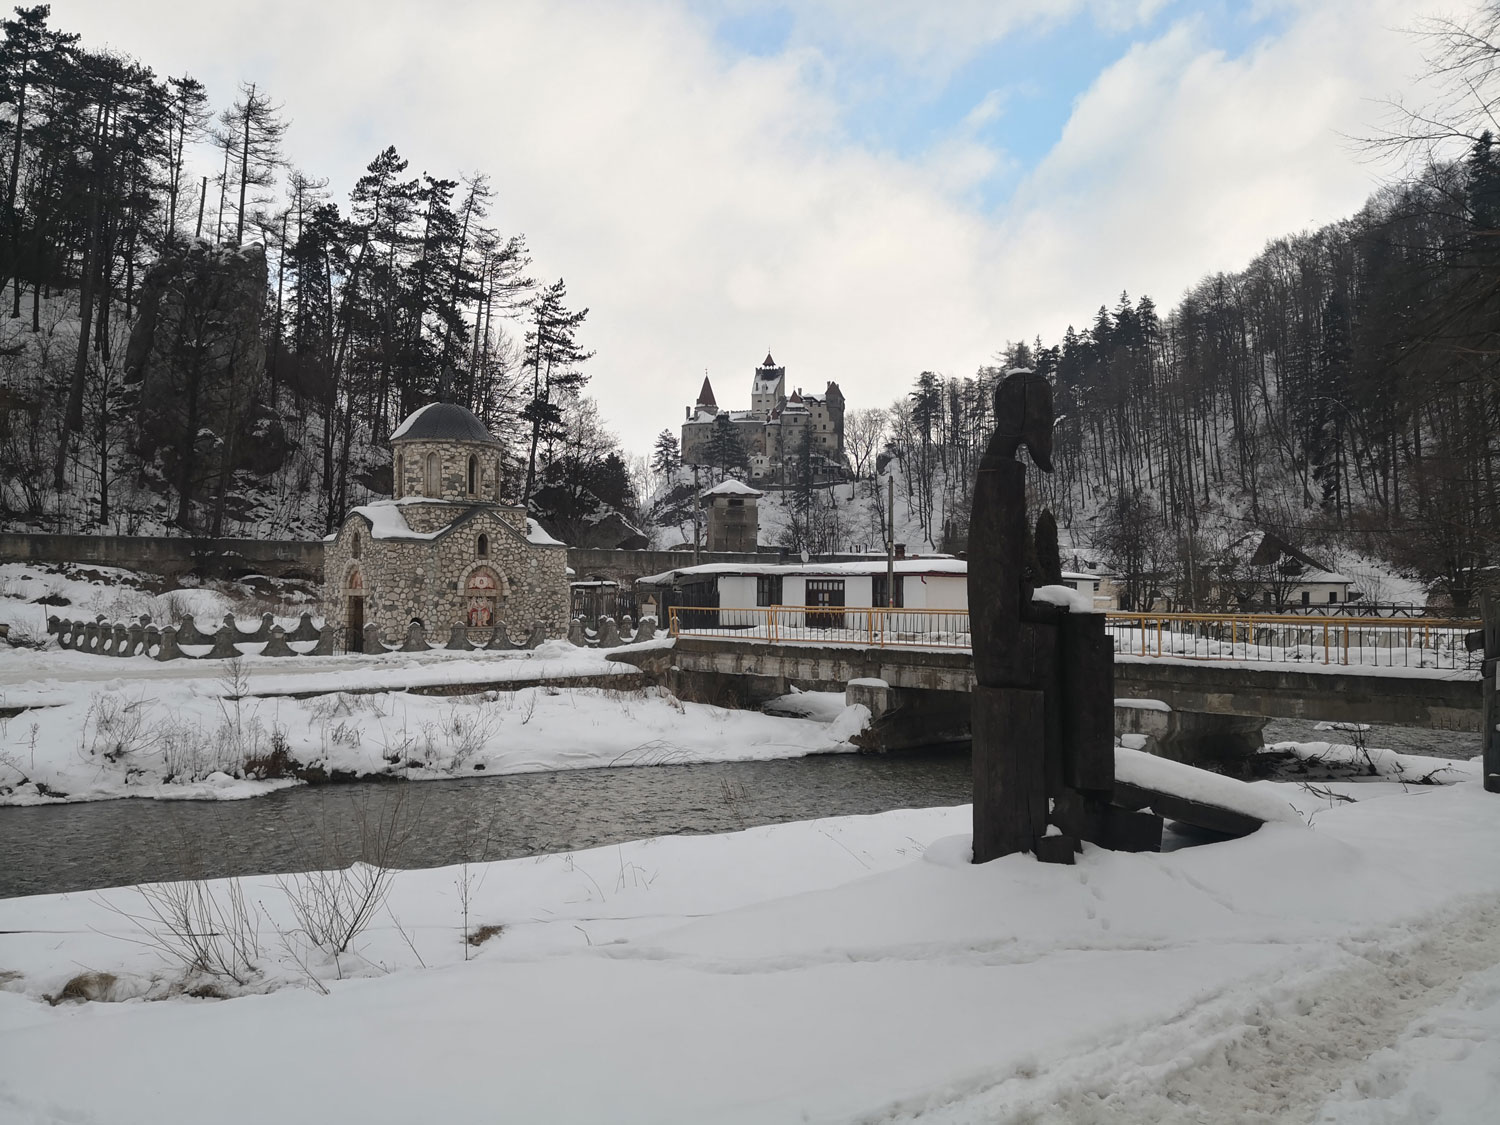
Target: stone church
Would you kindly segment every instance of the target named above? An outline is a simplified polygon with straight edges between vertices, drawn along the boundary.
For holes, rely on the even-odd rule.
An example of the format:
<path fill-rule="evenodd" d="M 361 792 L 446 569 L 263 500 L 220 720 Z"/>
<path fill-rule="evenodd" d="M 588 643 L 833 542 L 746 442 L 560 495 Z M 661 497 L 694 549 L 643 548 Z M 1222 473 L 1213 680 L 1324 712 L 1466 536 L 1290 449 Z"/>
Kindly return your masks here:
<path fill-rule="evenodd" d="M 570 597 L 565 546 L 549 536 L 519 507 L 502 502 L 501 443 L 466 407 L 436 402 L 414 412 L 391 434 L 394 497 L 352 509 L 337 532 L 324 540 L 324 615 L 328 624 L 342 630 L 348 651 L 362 651 L 366 626 L 376 625 L 385 643 L 400 643 L 415 620 L 431 640 L 447 640 L 454 625 L 468 626 L 471 642 L 488 644 L 498 626 L 515 642 L 538 630 L 547 637 L 566 636 Z"/>

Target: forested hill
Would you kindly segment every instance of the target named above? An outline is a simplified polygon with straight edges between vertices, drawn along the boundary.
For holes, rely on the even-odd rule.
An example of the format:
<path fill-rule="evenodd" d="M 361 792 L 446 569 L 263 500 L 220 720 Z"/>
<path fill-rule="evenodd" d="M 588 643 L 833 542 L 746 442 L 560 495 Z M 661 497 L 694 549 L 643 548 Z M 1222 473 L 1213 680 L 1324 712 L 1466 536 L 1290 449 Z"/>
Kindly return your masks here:
<path fill-rule="evenodd" d="M 587 311 L 575 307 L 563 282 L 538 283 L 525 239 L 491 221 L 492 186 L 482 173 L 458 178 L 412 174 L 395 146 L 376 151 L 360 180 L 340 198 L 315 170 L 289 167 L 283 148 L 288 110 L 247 81 L 227 108 L 213 106 L 192 76 L 158 77 L 147 62 L 92 48 L 52 25 L 47 5 L 20 9 L 0 22 L 0 508 L 9 523 L 48 529 L 212 534 L 322 534 L 352 504 L 389 488 L 384 439 L 407 412 L 441 395 L 471 407 L 497 433 L 508 435 L 512 492 L 525 497 L 546 493 L 579 510 L 557 513 L 559 521 L 580 520 L 624 503 L 629 484 L 615 441 L 582 393 L 590 353 L 581 342 Z M 127 342 L 148 267 L 191 246 L 215 250 L 264 245 L 263 299 L 249 295 L 264 347 L 239 351 L 233 369 L 176 371 L 173 385 L 191 399 L 203 379 L 222 410 L 175 411 L 176 404 L 141 394 L 141 373 L 127 364 Z M 194 250 L 192 269 L 216 260 Z"/>
<path fill-rule="evenodd" d="M 901 458 L 900 501 L 931 545 L 961 546 L 974 468 L 990 431 L 992 389 L 1007 367 L 1033 367 L 1053 380 L 1057 413 L 1055 475 L 1033 474 L 1039 500 L 1051 506 L 1074 546 L 1096 548 L 1121 573 L 1151 577 L 1159 604 L 1202 605 L 1210 588 L 1244 579 L 1255 542 L 1267 529 L 1333 559 L 1357 554 L 1385 561 L 1463 609 L 1488 580 L 1500 549 L 1500 500 L 1496 483 L 1500 436 L 1500 168 L 1493 138 L 1484 132 L 1462 161 L 1431 165 L 1416 181 L 1382 190 L 1353 218 L 1273 242 L 1242 271 L 1207 277 L 1164 315 L 1149 298 L 1122 295 L 1055 341 L 1009 345 L 996 364 L 962 380 L 923 373 L 908 396 L 854 424 L 881 431 L 875 447 L 887 446 Z"/>

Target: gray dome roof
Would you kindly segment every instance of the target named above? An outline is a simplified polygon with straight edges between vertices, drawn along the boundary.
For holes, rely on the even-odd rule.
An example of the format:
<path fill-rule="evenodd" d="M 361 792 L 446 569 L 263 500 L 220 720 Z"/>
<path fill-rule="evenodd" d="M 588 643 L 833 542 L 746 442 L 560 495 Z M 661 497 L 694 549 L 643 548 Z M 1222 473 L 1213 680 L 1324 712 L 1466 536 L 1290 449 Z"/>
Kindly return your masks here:
<path fill-rule="evenodd" d="M 500 446 L 502 442 L 486 428 L 479 418 L 466 408 L 453 403 L 432 403 L 419 409 L 406 418 L 389 437 L 391 441 L 413 440 L 434 441 L 460 441 Z"/>

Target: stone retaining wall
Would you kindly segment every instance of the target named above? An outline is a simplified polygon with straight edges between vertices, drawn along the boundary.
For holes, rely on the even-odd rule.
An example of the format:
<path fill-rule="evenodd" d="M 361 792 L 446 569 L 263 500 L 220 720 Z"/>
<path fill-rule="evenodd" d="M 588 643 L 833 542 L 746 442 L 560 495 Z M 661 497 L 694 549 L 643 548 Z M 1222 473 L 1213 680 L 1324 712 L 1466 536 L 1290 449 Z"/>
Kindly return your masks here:
<path fill-rule="evenodd" d="M 251 574 L 316 581 L 322 577 L 323 545 L 320 541 L 305 541 L 89 535 L 60 535 L 37 533 L 0 533 L 0 562 L 39 563 L 67 562 L 145 571 L 175 579 L 192 572 L 202 577 L 236 578 Z"/>

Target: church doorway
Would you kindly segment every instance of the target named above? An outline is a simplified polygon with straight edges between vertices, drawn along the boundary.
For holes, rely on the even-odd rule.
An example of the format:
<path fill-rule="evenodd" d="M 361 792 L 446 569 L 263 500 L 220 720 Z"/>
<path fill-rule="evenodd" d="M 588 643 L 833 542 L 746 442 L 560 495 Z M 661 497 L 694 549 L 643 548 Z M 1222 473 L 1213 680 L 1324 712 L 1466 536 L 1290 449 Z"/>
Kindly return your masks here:
<path fill-rule="evenodd" d="M 345 651 L 351 653 L 363 653 L 364 609 L 364 591 L 361 571 L 356 566 L 350 574 L 346 586 L 346 636 Z"/>
<path fill-rule="evenodd" d="M 466 585 L 466 624 L 472 628 L 490 627 L 496 623 L 501 592 L 501 583 L 495 572 L 487 567 L 479 567 L 470 573 Z"/>

